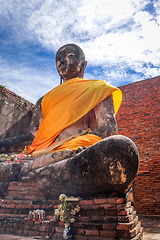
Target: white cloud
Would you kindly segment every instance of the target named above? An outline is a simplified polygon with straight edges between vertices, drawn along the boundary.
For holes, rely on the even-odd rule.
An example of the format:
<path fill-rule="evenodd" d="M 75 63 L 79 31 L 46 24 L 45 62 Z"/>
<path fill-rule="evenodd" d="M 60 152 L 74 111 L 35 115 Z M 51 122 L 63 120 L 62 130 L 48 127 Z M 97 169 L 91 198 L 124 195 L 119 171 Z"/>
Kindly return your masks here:
<path fill-rule="evenodd" d="M 49 72 L 45 71 L 45 72 L 39 70 L 39 71 L 33 68 L 24 66 L 20 64 L 15 67 L 15 66 L 10 65 L 2 59 L 0 61 L 0 84 L 4 85 L 5 86 L 12 91 L 26 99 L 34 103 L 41 97 L 46 93 L 59 84 L 59 76 L 53 72 Z"/>
<path fill-rule="evenodd" d="M 47 50 L 54 52 L 62 45 L 73 42 L 78 44 L 84 50 L 89 67 L 96 66 L 103 68 L 102 72 L 95 71 L 94 73 L 87 73 L 86 76 L 93 78 L 104 78 L 115 82 L 117 78 L 117 84 L 122 85 L 129 77 L 131 81 L 135 81 L 136 76 L 136 72 L 140 73 L 147 78 L 159 75 L 160 59 L 160 47 L 159 43 L 160 35 L 160 2 L 156 0 L 152 1 L 155 10 L 154 14 L 144 11 L 146 6 L 152 2 L 149 0 L 83 0 L 80 1 L 76 0 L 72 1 L 64 0 L 36 0 L 32 1 L 28 0 L 6 0 L 2 2 L 0 10 L 2 23 L 8 24 L 12 31 L 13 37 L 17 44 L 27 41 L 38 42 Z M 23 85 L 16 87 L 19 89 L 32 89 L 25 96 L 32 100 L 34 90 L 27 86 L 25 79 L 29 82 L 33 79 L 36 85 L 41 84 L 41 80 L 46 79 L 46 85 L 51 86 L 52 79 L 52 75 L 57 77 L 56 73 L 50 71 L 43 73 L 39 70 L 26 66 L 20 68 L 10 63 L 5 64 L 6 73 L 1 66 L 0 72 L 3 72 L 3 77 L 7 80 L 4 80 L 14 88 L 12 79 L 15 79 L 18 83 L 18 79 L 22 79 Z M 135 71 L 135 74 L 126 73 L 127 67 Z M 37 86 L 37 91 L 39 95 L 44 93 L 41 88 Z"/>

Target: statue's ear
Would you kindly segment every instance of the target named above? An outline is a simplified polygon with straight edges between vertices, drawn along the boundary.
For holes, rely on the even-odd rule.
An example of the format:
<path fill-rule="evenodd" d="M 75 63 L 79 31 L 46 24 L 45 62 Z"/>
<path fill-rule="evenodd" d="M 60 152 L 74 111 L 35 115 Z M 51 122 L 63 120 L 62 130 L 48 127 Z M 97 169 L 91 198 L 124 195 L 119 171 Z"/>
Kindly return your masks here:
<path fill-rule="evenodd" d="M 84 72 L 87 65 L 87 61 L 83 62 L 82 63 L 79 77 L 82 78 L 84 77 Z"/>
<path fill-rule="evenodd" d="M 81 67 L 81 69 L 85 70 L 85 69 L 87 65 L 87 61 L 83 61 L 85 62 L 82 62 Z"/>

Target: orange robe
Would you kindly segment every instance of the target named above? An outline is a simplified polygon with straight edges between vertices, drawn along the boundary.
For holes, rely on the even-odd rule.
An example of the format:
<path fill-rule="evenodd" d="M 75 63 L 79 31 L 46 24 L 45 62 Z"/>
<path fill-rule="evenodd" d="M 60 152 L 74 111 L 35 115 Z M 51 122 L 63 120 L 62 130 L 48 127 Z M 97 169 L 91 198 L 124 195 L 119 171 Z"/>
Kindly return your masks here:
<path fill-rule="evenodd" d="M 43 122 L 38 131 L 31 145 L 28 147 L 27 154 L 39 151 L 45 149 L 50 146 L 55 144 L 54 140 L 62 131 L 64 129 L 71 125 L 82 117 L 107 97 L 112 94 L 113 96 L 114 110 L 116 114 L 120 106 L 122 99 L 122 95 L 121 90 L 110 85 L 103 80 L 89 80 L 77 78 L 69 80 L 62 84 L 56 87 L 45 95 L 42 100 L 41 106 L 44 117 Z M 53 151 L 61 151 L 67 149 L 71 149 L 78 146 L 86 146 L 88 147 L 101 140 L 101 138 L 95 135 L 91 134 L 86 134 L 88 135 L 80 136 L 65 143 Z"/>

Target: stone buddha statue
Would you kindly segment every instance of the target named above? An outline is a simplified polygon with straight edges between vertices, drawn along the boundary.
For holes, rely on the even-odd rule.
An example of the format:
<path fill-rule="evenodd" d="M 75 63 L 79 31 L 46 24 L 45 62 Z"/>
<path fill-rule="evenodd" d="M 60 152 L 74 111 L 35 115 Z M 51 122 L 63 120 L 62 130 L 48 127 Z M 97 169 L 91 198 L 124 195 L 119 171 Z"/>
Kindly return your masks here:
<path fill-rule="evenodd" d="M 74 44 L 67 44 L 58 50 L 56 56 L 56 65 L 62 83 L 37 101 L 33 114 L 28 134 L 24 136 L 17 136 L 16 138 L 6 139 L 0 142 L 0 148 L 1 152 L 10 152 L 10 149 L 18 151 L 24 147 L 24 145 L 28 147 L 27 153 L 32 155 L 35 159 L 21 167 L 21 177 L 23 181 L 29 181 L 36 179 L 39 184 L 41 190 L 50 197 L 55 197 L 62 192 L 76 196 L 90 196 L 102 194 L 107 195 L 112 193 L 122 195 L 126 193 L 132 185 L 137 174 L 139 162 L 138 152 L 136 147 L 132 140 L 122 135 L 117 135 L 117 127 L 115 115 L 121 103 L 122 97 L 121 91 L 102 80 L 92 80 L 84 79 L 84 72 L 87 64 L 84 53 L 80 47 Z"/>

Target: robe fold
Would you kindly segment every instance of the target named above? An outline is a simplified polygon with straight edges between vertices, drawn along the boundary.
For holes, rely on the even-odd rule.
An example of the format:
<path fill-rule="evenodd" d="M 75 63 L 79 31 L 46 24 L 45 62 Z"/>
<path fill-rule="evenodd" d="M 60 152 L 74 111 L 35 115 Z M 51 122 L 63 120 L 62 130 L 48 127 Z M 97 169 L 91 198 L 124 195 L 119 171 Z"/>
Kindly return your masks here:
<path fill-rule="evenodd" d="M 44 119 L 31 145 L 28 147 L 27 154 L 31 154 L 38 151 L 45 149 L 52 145 L 57 144 L 54 141 L 59 134 L 66 128 L 74 123 L 86 114 L 97 105 L 107 97 L 112 94 L 115 114 L 116 114 L 120 106 L 122 99 L 122 95 L 121 90 L 117 88 L 110 85 L 103 80 L 88 80 L 79 78 L 75 78 L 69 80 L 58 86 L 49 92 L 43 97 L 41 105 Z M 84 146 L 88 147 L 101 140 L 101 138 L 95 135 L 91 134 L 87 134 L 83 136 L 80 136 L 65 143 L 53 151 L 61 151 L 67 149 L 72 149 L 75 147 L 79 146 L 83 147 Z"/>

